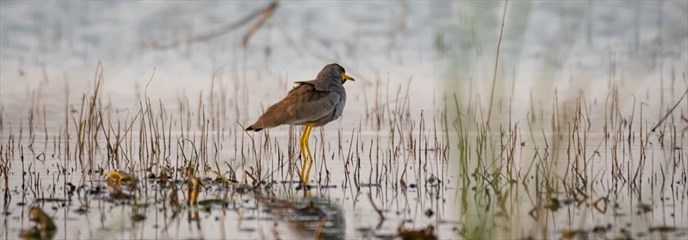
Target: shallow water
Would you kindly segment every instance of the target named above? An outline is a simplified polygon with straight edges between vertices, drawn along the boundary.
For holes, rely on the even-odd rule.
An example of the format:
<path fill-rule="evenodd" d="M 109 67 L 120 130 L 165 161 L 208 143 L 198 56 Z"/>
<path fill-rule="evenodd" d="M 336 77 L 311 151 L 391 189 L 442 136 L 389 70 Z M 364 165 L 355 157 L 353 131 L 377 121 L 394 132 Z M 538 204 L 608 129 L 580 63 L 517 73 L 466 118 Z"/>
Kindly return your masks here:
<path fill-rule="evenodd" d="M 297 238 L 317 236 L 332 238 L 384 238 L 400 236 L 407 230 L 421 230 L 430 225 L 438 238 L 563 238 L 576 237 L 684 238 L 688 234 L 686 173 L 688 101 L 680 97 L 688 88 L 685 76 L 688 64 L 688 4 L 681 1 L 619 3 L 539 2 L 511 2 L 507 11 L 494 93 L 492 82 L 503 4 L 494 2 L 280 2 L 273 15 L 251 38 L 245 49 L 240 43 L 253 22 L 205 40 L 185 41 L 216 31 L 269 4 L 265 2 L 50 2 L 2 2 L 0 10 L 0 106 L 4 205 L 1 236 L 15 239 L 22 230 L 36 225 L 27 217 L 30 206 L 40 206 L 57 224 L 56 238 Z M 285 126 L 254 134 L 241 130 L 292 87 L 291 82 L 312 79 L 322 66 L 331 62 L 340 62 L 357 81 L 345 84 L 348 96 L 343 118 L 313 131 L 310 142 L 316 160 L 307 194 L 298 185 L 300 162 L 296 141 L 301 128 Z M 103 174 L 118 168 L 136 175 L 139 180 L 130 200 L 115 200 Z M 216 201 L 211 205 L 187 206 L 187 165 L 193 166 L 204 185 L 198 199 Z M 159 176 L 164 169 L 173 176 L 167 185 L 147 176 Z M 237 182 L 219 184 L 214 170 Z M 676 103 L 676 107 L 656 131 L 650 131 Z M 176 187 L 181 208 L 175 208 L 170 201 Z M 88 110 L 97 91 L 96 112 Z M 70 184 L 79 189 L 70 194 Z"/>

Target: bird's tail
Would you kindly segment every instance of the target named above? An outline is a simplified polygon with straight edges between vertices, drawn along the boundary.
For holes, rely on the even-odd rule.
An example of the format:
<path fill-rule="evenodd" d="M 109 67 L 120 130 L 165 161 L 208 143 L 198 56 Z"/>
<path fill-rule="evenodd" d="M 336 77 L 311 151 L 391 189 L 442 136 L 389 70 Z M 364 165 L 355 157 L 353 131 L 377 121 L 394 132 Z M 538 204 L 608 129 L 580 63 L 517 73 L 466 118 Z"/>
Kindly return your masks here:
<path fill-rule="evenodd" d="M 252 125 L 245 129 L 247 131 L 257 131 L 255 132 L 262 130 L 263 128 L 256 127 L 255 125 L 256 124 Z"/>

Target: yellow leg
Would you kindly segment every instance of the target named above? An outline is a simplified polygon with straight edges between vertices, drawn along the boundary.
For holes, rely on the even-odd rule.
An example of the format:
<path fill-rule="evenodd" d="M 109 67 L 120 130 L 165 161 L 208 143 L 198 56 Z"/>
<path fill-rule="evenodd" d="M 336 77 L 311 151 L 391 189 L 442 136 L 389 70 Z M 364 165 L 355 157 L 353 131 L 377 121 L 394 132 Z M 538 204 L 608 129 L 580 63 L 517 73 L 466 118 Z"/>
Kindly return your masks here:
<path fill-rule="evenodd" d="M 300 151 L 302 162 L 302 164 L 300 176 L 301 181 L 305 184 L 307 181 L 304 177 L 305 177 L 305 172 L 307 160 L 306 149 L 307 135 L 306 135 L 308 131 L 308 126 L 306 126 L 299 140 L 300 147 Z"/>
<path fill-rule="evenodd" d="M 303 132 L 300 138 L 300 144 L 302 161 L 301 178 L 304 185 L 307 185 L 308 180 L 311 167 L 313 162 L 313 158 L 309 148 L 309 139 L 312 128 L 312 125 L 306 124 Z"/>
<path fill-rule="evenodd" d="M 313 128 L 312 125 L 307 125 L 305 142 L 305 146 L 307 154 L 308 160 L 308 166 L 306 169 L 305 182 L 307 183 L 309 179 L 310 172 L 314 161 L 312 154 L 309 147 L 309 139 L 311 132 Z"/>

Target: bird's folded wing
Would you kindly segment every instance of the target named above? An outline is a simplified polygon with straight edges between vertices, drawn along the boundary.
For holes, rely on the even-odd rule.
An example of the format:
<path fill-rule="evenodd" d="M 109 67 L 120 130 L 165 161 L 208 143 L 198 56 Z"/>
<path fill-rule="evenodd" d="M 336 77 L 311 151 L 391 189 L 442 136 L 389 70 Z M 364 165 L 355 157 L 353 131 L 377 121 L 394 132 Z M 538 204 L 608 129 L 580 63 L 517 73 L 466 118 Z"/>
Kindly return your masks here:
<path fill-rule="evenodd" d="M 303 84 L 289 91 L 289 95 L 279 102 L 269 107 L 256 123 L 260 127 L 272 127 L 284 124 L 302 124 L 318 120 L 332 113 L 342 97 L 334 91 L 316 91 L 313 85 L 307 84 Z"/>
<path fill-rule="evenodd" d="M 323 92 L 310 91 L 308 94 L 305 94 L 295 98 L 297 103 L 288 105 L 287 110 L 288 114 L 292 116 L 295 121 L 290 123 L 297 124 L 316 121 L 332 114 L 334 111 L 341 98 L 339 94 L 333 91 Z"/>

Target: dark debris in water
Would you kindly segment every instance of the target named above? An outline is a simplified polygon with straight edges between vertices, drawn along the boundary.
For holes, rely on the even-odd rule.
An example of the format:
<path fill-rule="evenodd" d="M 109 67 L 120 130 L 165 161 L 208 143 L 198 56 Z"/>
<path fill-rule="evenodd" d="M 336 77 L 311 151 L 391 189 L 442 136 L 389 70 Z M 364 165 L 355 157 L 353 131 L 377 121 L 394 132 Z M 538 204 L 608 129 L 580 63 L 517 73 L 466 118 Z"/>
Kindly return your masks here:
<path fill-rule="evenodd" d="M 138 222 L 142 221 L 146 219 L 146 216 L 141 214 L 134 214 L 131 216 L 131 220 L 134 222 Z"/>
<path fill-rule="evenodd" d="M 647 213 L 653 210 L 652 206 L 649 204 L 639 204 L 638 206 L 639 210 L 635 213 L 639 215 L 642 214 Z"/>
<path fill-rule="evenodd" d="M 678 230 L 678 228 L 673 226 L 654 226 L 649 228 L 649 232 L 654 232 L 667 233 L 674 232 Z"/>
<path fill-rule="evenodd" d="M 545 208 L 554 211 L 556 211 L 562 207 L 562 203 L 556 198 L 550 198 L 547 203 L 544 207 Z"/>
<path fill-rule="evenodd" d="M 39 198 L 34 201 L 39 202 L 65 202 L 69 201 L 67 199 L 57 198 Z"/>
<path fill-rule="evenodd" d="M 434 226 L 430 225 L 429 224 L 426 228 L 418 229 L 405 229 L 403 225 L 403 224 L 398 227 L 397 233 L 397 237 L 398 237 L 404 240 L 433 240 L 437 239 L 437 237 L 434 232 Z"/>
<path fill-rule="evenodd" d="M 226 200 L 222 199 L 205 199 L 207 200 L 202 200 L 197 202 L 198 205 L 205 206 L 218 205 L 223 207 L 227 207 L 228 206 L 230 202 Z"/>
<path fill-rule="evenodd" d="M 312 201 L 305 207 L 296 209 L 296 213 L 299 215 L 304 216 L 314 216 L 320 218 L 327 216 L 327 215 L 324 210 L 320 209 L 322 208 L 317 207 L 313 201 Z"/>
<path fill-rule="evenodd" d="M 566 230 L 561 232 L 561 235 L 562 239 L 567 239 L 578 238 L 582 239 L 595 238 L 595 236 L 604 236 L 612 229 L 612 225 L 610 224 L 606 224 L 608 225 L 600 225 L 596 226 L 589 230 L 583 229 Z"/>
<path fill-rule="evenodd" d="M 111 192 L 109 196 L 110 199 L 114 201 L 127 200 L 132 200 L 133 198 L 133 196 L 120 190 L 116 190 L 112 192 Z"/>
<path fill-rule="evenodd" d="M 424 213 L 426 217 L 432 217 L 434 214 L 435 213 L 431 210 L 433 209 L 427 209 Z"/>
<path fill-rule="evenodd" d="M 83 205 L 78 208 L 74 210 L 74 212 L 80 215 L 84 215 L 84 214 L 88 213 L 88 207 Z"/>

